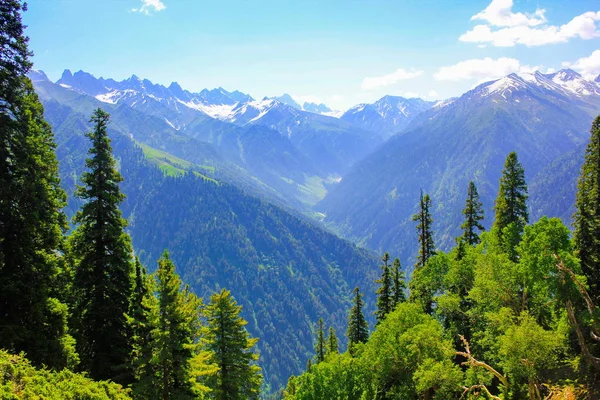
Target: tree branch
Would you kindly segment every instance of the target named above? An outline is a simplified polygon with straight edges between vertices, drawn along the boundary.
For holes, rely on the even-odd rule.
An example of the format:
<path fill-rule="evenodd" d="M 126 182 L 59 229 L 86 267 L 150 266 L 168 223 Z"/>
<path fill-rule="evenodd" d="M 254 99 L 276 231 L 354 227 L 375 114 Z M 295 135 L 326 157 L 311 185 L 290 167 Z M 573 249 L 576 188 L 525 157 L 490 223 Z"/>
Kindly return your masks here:
<path fill-rule="evenodd" d="M 469 344 L 463 335 L 459 335 L 465 347 L 466 351 L 464 352 L 457 351 L 456 354 L 464 357 L 468 360 L 464 362 L 463 361 L 462 365 L 467 365 L 475 367 L 481 367 L 485 369 L 497 377 L 500 381 L 505 387 L 507 392 L 509 389 L 509 384 L 508 379 L 492 367 L 486 363 L 476 360 L 471 354 Z"/>

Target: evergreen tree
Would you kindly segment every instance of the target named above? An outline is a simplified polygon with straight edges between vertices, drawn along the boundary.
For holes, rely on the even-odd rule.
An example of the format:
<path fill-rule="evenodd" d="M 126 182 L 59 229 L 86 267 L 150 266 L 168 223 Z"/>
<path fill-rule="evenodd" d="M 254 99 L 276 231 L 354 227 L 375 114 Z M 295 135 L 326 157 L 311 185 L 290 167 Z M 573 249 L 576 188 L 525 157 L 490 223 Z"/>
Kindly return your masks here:
<path fill-rule="evenodd" d="M 481 222 L 484 218 L 483 204 L 480 200 L 477 189 L 473 181 L 470 181 L 469 184 L 465 208 L 462 212 L 465 218 L 461 228 L 463 232 L 462 238 L 464 242 L 470 245 L 475 245 L 479 243 L 480 239 L 476 230 L 484 231 L 485 229 Z"/>
<path fill-rule="evenodd" d="M 414 268 L 419 268 L 424 267 L 428 259 L 435 254 L 435 247 L 433 239 L 433 233 L 432 229 L 433 219 L 430 214 L 431 202 L 430 198 L 428 194 L 423 195 L 421 190 L 419 206 L 419 212 L 413 215 L 412 220 L 418 222 L 417 227 L 419 246 L 420 246 L 417 261 Z"/>
<path fill-rule="evenodd" d="M 354 288 L 354 301 L 348 317 L 348 326 L 347 330 L 348 344 L 349 351 L 352 353 L 353 346 L 358 343 L 365 343 L 368 339 L 369 332 L 368 329 L 368 324 L 363 313 L 364 301 L 362 300 L 362 296 L 358 287 Z"/>
<path fill-rule="evenodd" d="M 158 305 L 154 296 L 154 281 L 147 276 L 145 268 L 141 264 L 138 257 L 135 258 L 135 285 L 131 301 L 129 315 L 129 322 L 131 326 L 132 342 L 131 344 L 132 350 L 131 358 L 132 362 L 132 374 L 135 382 L 133 386 L 136 398 L 149 398 L 155 394 L 154 386 L 156 382 L 154 378 L 155 373 L 155 369 L 152 364 L 153 350 L 153 333 L 156 329 Z"/>
<path fill-rule="evenodd" d="M 317 339 L 315 345 L 315 360 L 317 364 L 324 361 L 327 351 L 327 345 L 325 337 L 324 326 L 323 318 L 319 318 L 317 326 Z"/>
<path fill-rule="evenodd" d="M 61 368 L 73 365 L 77 361 L 73 340 L 68 334 L 66 323 L 68 313 L 67 306 L 59 300 L 57 276 L 66 219 L 61 210 L 65 206 L 66 196 L 60 186 L 53 133 L 43 116 L 43 108 L 26 74 L 32 66 L 21 16 L 26 7 L 16 0 L 7 0 L 0 2 L 0 256 L 0 345 L 13 352 L 25 352 L 33 364 Z"/>
<path fill-rule="evenodd" d="M 182 290 L 182 281 L 175 272 L 175 266 L 166 251 L 159 260 L 156 275 L 156 288 L 158 299 L 158 318 L 155 329 L 152 333 L 153 341 L 153 356 L 151 362 L 153 369 L 151 377 L 155 380 L 145 393 L 156 391 L 150 398 L 159 398 L 164 400 L 175 399 L 193 399 L 194 395 L 190 369 L 190 364 L 198 349 L 198 341 L 200 337 L 200 327 L 199 320 L 201 303 L 197 297 L 191 293 L 187 287 Z"/>
<path fill-rule="evenodd" d="M 406 295 L 405 293 L 406 287 L 404 271 L 402 271 L 401 266 L 400 260 L 397 258 L 395 258 L 393 264 L 393 287 L 392 310 L 400 303 L 406 301 Z"/>
<path fill-rule="evenodd" d="M 127 223 L 121 216 L 119 205 L 124 198 L 118 187 L 123 177 L 118 173 L 107 133 L 108 114 L 97 108 L 91 119 L 94 125 L 94 130 L 87 134 L 92 143 L 86 165 L 89 170 L 82 175 L 84 185 L 77 188 L 76 195 L 86 202 L 73 218 L 78 225 L 70 238 L 72 255 L 75 263 L 75 324 L 77 343 L 83 369 L 89 372 L 91 377 L 98 380 L 111 379 L 120 382 L 129 382 L 131 378 L 129 371 L 131 349 L 130 348 L 129 326 L 126 314 L 128 310 L 133 286 L 130 237 L 123 231 Z"/>
<path fill-rule="evenodd" d="M 511 224 L 514 224 L 518 233 L 521 234 L 525 225 L 529 222 L 526 202 L 528 197 L 526 184 L 524 170 L 517 157 L 516 152 L 511 152 L 506 159 L 500 182 L 498 195 L 495 204 L 495 220 L 494 224 L 499 235 L 503 235 L 503 230 Z"/>
<path fill-rule="evenodd" d="M 214 399 L 223 400 L 258 399 L 262 377 L 259 366 L 253 365 L 259 356 L 251 350 L 259 339 L 251 338 L 244 327 L 248 323 L 239 316 L 242 307 L 237 305 L 229 291 L 224 289 L 219 293 L 212 294 L 210 303 L 205 310 L 205 314 L 208 324 L 208 332 L 206 337 L 208 344 L 208 349 L 214 353 L 210 359 L 220 368 L 209 384 L 212 390 L 209 396 Z"/>
<path fill-rule="evenodd" d="M 327 354 L 338 354 L 339 352 L 339 345 L 337 336 L 333 327 L 330 327 L 328 332 L 327 343 Z"/>
<path fill-rule="evenodd" d="M 376 319 L 378 324 L 384 319 L 386 315 L 393 310 L 393 295 L 394 297 L 393 288 L 392 275 L 389 264 L 390 255 L 386 252 L 382 257 L 383 265 L 381 265 L 381 270 L 382 270 L 380 279 L 376 281 L 380 285 L 376 292 L 377 296 L 377 309 L 375 312 Z"/>
<path fill-rule="evenodd" d="M 576 251 L 581 263 L 582 271 L 586 277 L 592 293 L 596 301 L 596 304 L 600 304 L 600 115 L 594 121 L 591 128 L 591 137 L 586 149 L 585 160 L 580 173 L 576 203 L 576 211 L 574 217 L 575 232 L 574 237 Z"/>

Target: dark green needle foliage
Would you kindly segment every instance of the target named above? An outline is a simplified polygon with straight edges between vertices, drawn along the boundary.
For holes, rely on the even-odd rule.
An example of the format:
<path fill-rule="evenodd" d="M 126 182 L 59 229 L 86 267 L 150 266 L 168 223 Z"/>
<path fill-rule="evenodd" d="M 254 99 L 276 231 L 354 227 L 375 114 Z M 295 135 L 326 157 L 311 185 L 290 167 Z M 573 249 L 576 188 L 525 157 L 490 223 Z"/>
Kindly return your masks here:
<path fill-rule="evenodd" d="M 82 177 L 83 186 L 77 188 L 76 195 L 86 202 L 73 218 L 77 226 L 70 239 L 73 259 L 75 264 L 75 301 L 74 326 L 76 330 L 77 348 L 81 358 L 81 366 L 95 379 L 112 379 L 118 382 L 129 383 L 130 346 L 129 327 L 126 314 L 128 310 L 133 286 L 133 278 L 132 249 L 129 236 L 125 232 L 126 221 L 122 218 L 119 206 L 124 197 L 119 190 L 119 184 L 123 179 L 117 170 L 107 132 L 109 115 L 98 108 L 90 119 L 95 129 L 86 135 L 93 142 L 89 151 L 90 157 L 86 161 L 87 170 Z"/>
<path fill-rule="evenodd" d="M 359 343 L 365 343 L 368 339 L 369 331 L 368 324 L 363 313 L 364 303 L 360 290 L 357 286 L 353 292 L 354 294 L 353 305 L 349 313 L 347 330 L 348 344 L 349 351 L 352 353 L 355 345 Z"/>
<path fill-rule="evenodd" d="M 77 360 L 73 348 L 74 344 L 66 329 L 67 306 L 60 302 L 56 278 L 59 272 L 63 236 L 67 221 L 61 210 L 65 204 L 66 196 L 60 186 L 53 133 L 48 123 L 44 120 L 42 107 L 30 81 L 25 75 L 32 65 L 20 13 L 26 9 L 20 1 L 0 1 L 0 249 L 0 346 L 15 352 L 25 352 L 34 365 L 44 365 L 60 368 L 73 365 Z"/>
<path fill-rule="evenodd" d="M 334 329 L 333 327 L 330 327 L 328 332 L 327 343 L 327 354 L 338 354 L 339 352 L 339 342 Z"/>
<path fill-rule="evenodd" d="M 325 332 L 324 323 L 322 318 L 319 318 L 317 325 L 316 339 L 315 348 L 315 363 L 319 363 L 324 361 L 327 353 L 327 344 L 325 336 Z"/>
<path fill-rule="evenodd" d="M 381 277 L 376 282 L 380 285 L 376 292 L 377 296 L 377 309 L 375 312 L 377 323 L 381 322 L 389 312 L 393 311 L 394 301 L 394 290 L 392 278 L 392 272 L 389 263 L 390 258 L 387 252 L 382 257 L 383 264 L 381 266 Z"/>
<path fill-rule="evenodd" d="M 528 190 L 524 170 L 517 157 L 516 152 L 511 152 L 506 159 L 504 167 L 500 181 L 498 195 L 495 204 L 495 216 L 494 227 L 505 248 L 510 258 L 514 260 L 516 256 L 515 252 L 515 248 L 521 238 L 525 225 L 529 222 L 529 218 L 527 208 Z"/>
<path fill-rule="evenodd" d="M 463 234 L 461 238 L 464 242 L 470 245 L 474 245 L 479 244 L 480 240 L 478 231 L 484 231 L 485 229 L 481 221 L 484 219 L 484 214 L 483 205 L 480 199 L 476 186 L 472 180 L 469 184 L 465 207 L 462 212 L 465 219 L 461 227 Z"/>
<path fill-rule="evenodd" d="M 251 338 L 245 328 L 247 322 L 239 315 L 242 309 L 235 301 L 228 290 L 224 289 L 220 292 L 212 295 L 210 303 L 206 308 L 204 313 L 208 324 L 208 331 L 206 336 L 208 350 L 212 351 L 211 361 L 218 367 L 218 372 L 208 380 L 211 390 L 207 397 L 218 400 L 258 399 L 262 378 L 260 367 L 254 364 L 259 356 L 252 350 L 259 339 Z"/>
<path fill-rule="evenodd" d="M 393 305 L 392 309 L 396 307 L 400 303 L 406 301 L 406 296 L 405 289 L 406 291 L 405 275 L 403 269 L 402 271 L 400 260 L 395 257 L 392 268 L 393 282 L 393 297 L 392 301 Z"/>
<path fill-rule="evenodd" d="M 574 216 L 575 236 L 575 245 L 577 254 L 581 262 L 582 270 L 595 296 L 596 302 L 600 305 L 600 115 L 592 124 L 590 141 L 587 146 L 584 163 L 582 167 L 578 183 L 578 189 L 576 201 L 576 212 Z"/>
<path fill-rule="evenodd" d="M 433 238 L 433 233 L 432 229 L 433 219 L 431 215 L 431 200 L 428 194 L 423 195 L 423 191 L 420 192 L 419 211 L 411 217 L 413 221 L 417 222 L 417 229 L 419 245 L 419 251 L 417 261 L 415 265 L 416 269 L 424 267 L 428 259 L 435 254 L 435 246 Z"/>

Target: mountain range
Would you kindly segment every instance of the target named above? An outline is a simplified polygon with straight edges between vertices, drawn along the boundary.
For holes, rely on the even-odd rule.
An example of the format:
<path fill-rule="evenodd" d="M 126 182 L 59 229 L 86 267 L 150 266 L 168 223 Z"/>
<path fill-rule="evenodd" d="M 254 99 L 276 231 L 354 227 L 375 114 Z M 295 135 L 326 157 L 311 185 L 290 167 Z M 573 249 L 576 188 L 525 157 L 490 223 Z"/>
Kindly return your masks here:
<path fill-rule="evenodd" d="M 440 249 L 448 248 L 459 234 L 460 217 L 470 179 L 476 183 L 486 211 L 486 227 L 490 226 L 493 219 L 493 208 L 504 160 L 509 152 L 516 151 L 523 166 L 531 189 L 529 206 L 532 221 L 544 215 L 568 218 L 574 201 L 575 184 L 592 120 L 600 111 L 600 85 L 571 70 L 563 70 L 552 74 L 512 74 L 500 79 L 484 83 L 455 99 L 439 103 L 415 117 L 402 132 L 388 140 L 385 145 L 356 164 L 315 208 L 326 215 L 325 222 L 346 236 L 371 249 L 391 250 L 412 262 L 417 246 L 415 228 L 410 216 L 415 213 L 421 188 L 432 196 L 435 239 Z M 548 194 L 555 191 L 561 192 L 560 201 Z"/>
<path fill-rule="evenodd" d="M 336 237 L 328 229 L 373 251 L 398 256 L 408 271 L 418 248 L 413 220 L 421 188 L 432 196 L 435 239 L 439 248 L 447 249 L 459 234 L 460 216 L 470 179 L 477 184 L 486 212 L 485 226 L 489 227 L 493 218 L 493 205 L 504 160 L 509 151 L 516 151 L 527 174 L 531 220 L 547 215 L 569 220 L 591 120 L 600 112 L 600 77 L 591 82 L 570 69 L 551 73 L 514 74 L 481 84 L 461 96 L 437 102 L 386 96 L 372 104 L 360 104 L 342 113 L 330 110 L 325 104 L 299 103 L 288 95 L 258 99 L 244 93 L 220 88 L 191 93 L 174 82 L 167 87 L 134 76 L 120 82 L 66 70 L 57 82 L 51 82 L 41 70 L 30 74 L 56 137 L 63 186 L 72 194 L 83 168 L 88 143 L 82 133 L 89 129 L 87 119 L 95 107 L 101 107 L 111 114 L 110 132 L 125 181 L 122 188 L 128 198 L 123 206 L 136 250 L 150 267 L 164 248 L 169 248 L 184 278 L 201 296 L 223 286 L 230 288 L 244 306 L 251 333 L 260 337 L 261 362 L 272 390 L 282 387 L 290 374 L 299 373 L 312 350 L 312 324 L 326 309 L 337 332 L 343 332 L 350 291 L 358 284 L 366 295 L 368 313 L 372 313 L 377 265 L 376 256 Z M 67 212 L 71 215 L 80 204 L 71 197 Z"/>

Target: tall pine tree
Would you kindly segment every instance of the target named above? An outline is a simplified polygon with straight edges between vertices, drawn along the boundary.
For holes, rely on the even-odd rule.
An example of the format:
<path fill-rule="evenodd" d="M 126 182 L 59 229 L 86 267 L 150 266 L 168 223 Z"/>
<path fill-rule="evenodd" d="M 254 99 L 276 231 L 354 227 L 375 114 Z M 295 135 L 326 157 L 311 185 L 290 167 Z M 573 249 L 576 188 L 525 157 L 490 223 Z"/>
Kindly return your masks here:
<path fill-rule="evenodd" d="M 431 204 L 431 200 L 428 194 L 423 195 L 421 190 L 419 205 L 419 212 L 413 215 L 412 220 L 417 222 L 417 229 L 419 245 L 419 252 L 415 268 L 420 268 L 424 266 L 429 258 L 435 254 L 435 247 L 433 239 L 433 233 L 432 229 L 433 219 L 430 213 Z"/>
<path fill-rule="evenodd" d="M 377 309 L 375 312 L 376 319 L 378 324 L 385 319 L 386 315 L 392 311 L 394 306 L 393 302 L 394 290 L 392 279 L 392 273 L 390 269 L 389 262 L 390 258 L 388 253 L 386 252 L 382 257 L 383 264 L 381 266 L 381 277 L 376 282 L 380 285 L 376 292 L 377 296 Z"/>
<path fill-rule="evenodd" d="M 578 183 L 578 189 L 576 201 L 576 211 L 574 217 L 575 234 L 574 235 L 576 252 L 581 262 L 582 270 L 590 286 L 590 291 L 596 300 L 596 304 L 600 304 L 600 115 L 594 121 L 591 128 L 591 136 L 586 150 L 584 163 L 582 167 Z"/>
<path fill-rule="evenodd" d="M 60 186 L 53 133 L 43 116 L 43 108 L 26 73 L 31 69 L 30 55 L 21 16 L 26 7 L 16 0 L 0 1 L 0 256 L 0 345 L 14 352 L 25 352 L 33 364 L 61 368 L 73 365 L 76 361 L 73 339 L 68 335 L 66 323 L 67 306 L 58 300 L 56 279 L 66 220 L 61 210 L 65 206 L 66 197 Z"/>
<path fill-rule="evenodd" d="M 153 333 L 156 329 L 158 304 L 154 295 L 154 280 L 147 276 L 145 268 L 141 264 L 136 256 L 135 263 L 135 285 L 130 305 L 129 318 L 129 322 L 131 326 L 131 344 L 132 352 L 131 356 L 134 394 L 136 398 L 151 398 L 155 393 L 154 387 L 156 383 L 155 377 L 155 368 L 152 363 L 153 355 Z"/>
<path fill-rule="evenodd" d="M 213 352 L 211 360 L 219 369 L 216 375 L 211 378 L 209 386 L 212 390 L 208 397 L 218 400 L 258 399 L 260 386 L 262 382 L 262 376 L 259 367 L 255 365 L 258 355 L 251 350 L 259 339 L 251 338 L 244 327 L 248 323 L 239 316 L 241 309 L 232 297 L 229 291 L 224 289 L 219 293 L 215 293 L 211 298 L 210 304 L 205 308 L 205 314 L 208 324 L 208 332 L 206 336 L 209 350 Z"/>
<path fill-rule="evenodd" d="M 461 228 L 463 230 L 462 241 L 472 246 L 478 244 L 480 241 L 479 235 L 477 231 L 484 231 L 485 229 L 481 222 L 484 218 L 484 214 L 483 205 L 480 199 L 476 186 L 473 181 L 469 182 L 467 197 L 465 207 L 462 212 L 465 218 Z"/>
<path fill-rule="evenodd" d="M 495 214 L 494 229 L 500 240 L 505 251 L 514 262 L 517 257 L 515 248 L 520 241 L 525 226 L 529 221 L 528 217 L 527 204 L 528 193 L 524 170 L 517 157 L 516 152 L 511 152 L 507 157 L 500 181 L 498 195 L 495 204 Z"/>
<path fill-rule="evenodd" d="M 198 351 L 198 341 L 200 337 L 200 314 L 201 304 L 199 299 L 188 290 L 187 286 L 182 290 L 182 281 L 175 272 L 175 264 L 169 259 L 169 254 L 165 251 L 158 262 L 158 268 L 156 272 L 156 290 L 158 298 L 158 318 L 153 334 L 153 356 L 152 360 L 154 381 L 152 386 L 156 393 L 150 398 L 159 398 L 163 400 L 180 399 L 194 399 L 194 387 L 191 377 L 190 364 L 194 356 Z"/>
<path fill-rule="evenodd" d="M 327 343 L 327 354 L 338 354 L 339 352 L 339 342 L 334 329 L 333 327 L 330 327 L 328 332 Z"/>
<path fill-rule="evenodd" d="M 359 287 L 356 287 L 353 292 L 354 294 L 353 305 L 349 312 L 347 332 L 346 334 L 348 338 L 348 347 L 351 354 L 352 354 L 354 345 L 361 343 L 365 343 L 368 339 L 369 332 L 368 328 L 368 324 L 363 313 L 364 303 Z"/>
<path fill-rule="evenodd" d="M 405 294 L 406 287 L 404 271 L 402 271 L 401 266 L 400 260 L 397 258 L 395 258 L 393 264 L 392 270 L 393 276 L 393 296 L 392 301 L 393 305 L 392 310 L 400 303 L 406 301 L 406 292 Z"/>
<path fill-rule="evenodd" d="M 506 159 L 499 186 L 499 190 L 495 205 L 495 220 L 494 224 L 498 229 L 498 234 L 502 235 L 504 229 L 511 224 L 515 224 L 518 232 L 522 233 L 524 227 L 529 221 L 527 206 L 528 193 L 524 170 L 517 157 L 516 152 L 511 152 Z"/>
<path fill-rule="evenodd" d="M 315 362 L 318 363 L 323 362 L 327 353 L 327 345 L 325 337 L 324 326 L 323 318 L 319 318 L 317 325 L 316 339 L 315 348 Z"/>
<path fill-rule="evenodd" d="M 125 383 L 130 381 L 130 346 L 129 327 L 126 314 L 128 310 L 133 285 L 132 250 L 129 237 L 124 230 L 126 222 L 121 216 L 119 205 L 124 198 L 118 187 L 123 177 L 118 173 L 107 133 L 108 114 L 97 108 L 90 121 L 94 124 L 94 130 L 87 134 L 92 143 L 86 165 L 89 170 L 83 174 L 82 181 L 84 185 L 77 188 L 76 195 L 86 202 L 73 218 L 77 226 L 70 239 L 70 246 L 75 264 L 75 279 L 74 286 L 75 302 L 74 325 L 76 330 L 77 348 L 80 355 L 83 369 L 89 372 L 92 378 L 101 380 L 110 379 Z"/>

